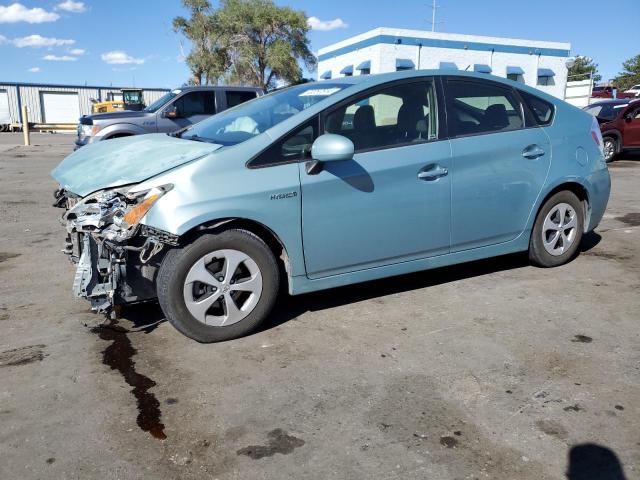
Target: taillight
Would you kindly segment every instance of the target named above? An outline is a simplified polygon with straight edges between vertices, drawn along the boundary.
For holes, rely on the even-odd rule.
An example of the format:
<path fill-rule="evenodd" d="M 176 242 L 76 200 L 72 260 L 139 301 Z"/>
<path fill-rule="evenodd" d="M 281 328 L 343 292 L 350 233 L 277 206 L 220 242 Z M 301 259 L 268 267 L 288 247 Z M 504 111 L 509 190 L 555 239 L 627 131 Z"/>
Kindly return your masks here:
<path fill-rule="evenodd" d="M 603 140 L 599 124 L 595 116 L 592 121 L 590 133 L 592 138 L 596 144 L 599 148 L 602 155 L 604 155 Z"/>

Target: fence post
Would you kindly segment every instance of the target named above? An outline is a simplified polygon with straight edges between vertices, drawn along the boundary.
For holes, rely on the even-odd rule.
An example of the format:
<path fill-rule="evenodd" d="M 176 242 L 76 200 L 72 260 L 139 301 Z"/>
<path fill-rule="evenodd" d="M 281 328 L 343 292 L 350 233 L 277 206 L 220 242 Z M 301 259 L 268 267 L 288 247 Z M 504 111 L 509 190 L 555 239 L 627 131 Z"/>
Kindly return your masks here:
<path fill-rule="evenodd" d="M 22 127 L 23 131 L 24 143 L 25 147 L 30 145 L 30 136 L 28 118 L 27 106 L 23 104 L 22 109 Z"/>

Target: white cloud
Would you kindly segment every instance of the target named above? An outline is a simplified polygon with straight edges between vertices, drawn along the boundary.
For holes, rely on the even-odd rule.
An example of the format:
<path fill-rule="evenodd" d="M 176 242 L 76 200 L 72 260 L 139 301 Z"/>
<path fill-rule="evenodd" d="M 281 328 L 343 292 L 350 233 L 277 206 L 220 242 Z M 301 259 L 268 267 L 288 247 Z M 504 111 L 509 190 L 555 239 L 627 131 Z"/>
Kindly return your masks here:
<path fill-rule="evenodd" d="M 86 11 L 86 5 L 82 2 L 78 2 L 71 0 L 66 0 L 57 5 L 58 9 L 74 13 L 81 13 Z"/>
<path fill-rule="evenodd" d="M 20 3 L 14 3 L 8 6 L 4 6 L 0 5 L 0 23 L 12 23 L 25 22 L 33 24 L 56 21 L 60 16 L 56 13 L 47 11 L 38 7 L 29 9 Z"/>
<path fill-rule="evenodd" d="M 322 21 L 317 17 L 313 16 L 308 18 L 308 26 L 313 30 L 324 31 L 328 31 L 343 28 L 347 28 L 348 24 L 343 21 L 342 19 L 338 18 L 331 20 Z"/>
<path fill-rule="evenodd" d="M 36 73 L 40 72 L 40 68 L 38 67 L 33 67 L 28 69 L 29 72 Z"/>
<path fill-rule="evenodd" d="M 129 55 L 123 51 L 112 51 L 101 54 L 101 57 L 104 62 L 108 64 L 143 64 L 146 60 L 139 58 L 135 58 Z"/>
<path fill-rule="evenodd" d="M 4 43 L 7 43 L 8 40 L 5 36 L 1 35 L 0 36 L 0 45 Z"/>
<path fill-rule="evenodd" d="M 75 55 L 82 55 L 86 53 L 86 49 L 76 48 L 74 49 L 70 49 L 69 52 L 70 54 Z"/>
<path fill-rule="evenodd" d="M 37 34 L 24 37 L 15 38 L 13 41 L 14 45 L 19 48 L 28 47 L 47 47 L 67 45 L 71 45 L 75 43 L 75 40 L 69 39 L 60 39 L 49 37 L 43 37 Z"/>
<path fill-rule="evenodd" d="M 66 55 L 59 56 L 55 55 L 45 55 L 42 59 L 49 61 L 77 61 L 77 58 L 72 56 Z"/>

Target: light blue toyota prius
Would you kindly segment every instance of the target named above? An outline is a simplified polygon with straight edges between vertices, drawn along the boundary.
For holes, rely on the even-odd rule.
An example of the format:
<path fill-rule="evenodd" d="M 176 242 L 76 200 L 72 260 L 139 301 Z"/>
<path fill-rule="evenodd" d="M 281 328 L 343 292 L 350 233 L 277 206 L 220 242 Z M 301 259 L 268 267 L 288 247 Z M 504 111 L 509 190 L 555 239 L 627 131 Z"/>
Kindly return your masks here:
<path fill-rule="evenodd" d="M 173 134 L 154 134 L 110 140 L 82 148 L 64 159 L 52 174 L 60 185 L 55 197 L 68 233 L 66 252 L 77 265 L 72 287 L 76 296 L 89 299 L 94 310 L 108 314 L 121 305 L 158 299 L 167 318 L 180 332 L 200 342 L 224 341 L 248 333 L 267 317 L 283 289 L 293 295 L 526 250 L 533 264 L 547 268 L 564 264 L 576 254 L 583 234 L 594 229 L 602 218 L 610 194 L 610 177 L 603 157 L 601 132 L 594 117 L 564 102 L 522 84 L 482 74 L 429 70 L 345 78 L 288 87 L 238 106 Z"/>

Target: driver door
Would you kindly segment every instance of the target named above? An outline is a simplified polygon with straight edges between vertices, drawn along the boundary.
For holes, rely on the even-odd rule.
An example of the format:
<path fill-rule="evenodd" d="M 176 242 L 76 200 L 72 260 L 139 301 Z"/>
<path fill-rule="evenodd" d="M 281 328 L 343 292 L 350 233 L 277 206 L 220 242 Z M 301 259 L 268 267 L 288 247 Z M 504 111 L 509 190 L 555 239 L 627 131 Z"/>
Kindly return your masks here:
<path fill-rule="evenodd" d="M 450 148 L 448 140 L 440 140 L 438 136 L 438 109 L 435 82 L 431 79 L 417 79 L 394 83 L 348 101 L 325 114 L 322 121 L 324 132 L 342 135 L 354 141 L 355 154 L 352 160 L 326 162 L 322 171 L 309 174 L 304 161 L 299 164 L 302 195 L 302 222 L 304 257 L 308 277 L 317 278 L 414 260 L 448 253 L 450 244 Z"/>

